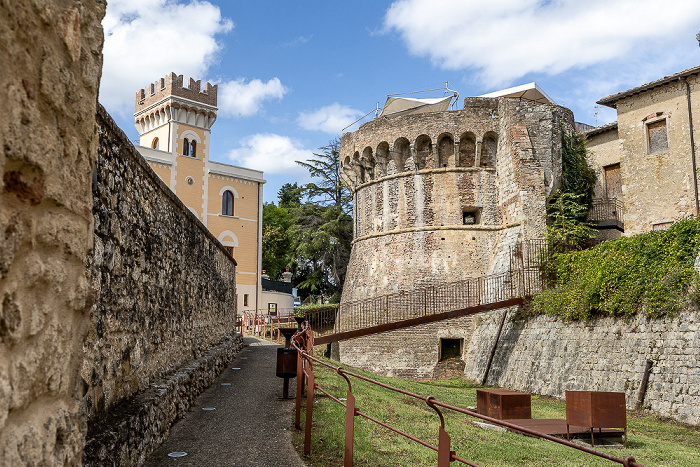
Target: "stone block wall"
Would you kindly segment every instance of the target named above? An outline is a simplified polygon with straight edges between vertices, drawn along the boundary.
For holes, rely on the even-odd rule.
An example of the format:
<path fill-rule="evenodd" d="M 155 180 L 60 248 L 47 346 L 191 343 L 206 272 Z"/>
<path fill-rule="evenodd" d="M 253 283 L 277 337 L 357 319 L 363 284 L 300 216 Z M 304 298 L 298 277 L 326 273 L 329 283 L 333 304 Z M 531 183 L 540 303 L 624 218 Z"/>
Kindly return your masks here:
<path fill-rule="evenodd" d="M 355 132 L 343 135 L 340 150 L 343 181 L 354 194 L 354 239 L 338 319 L 342 328 L 367 320 L 360 307 L 344 307 L 349 303 L 399 292 L 418 293 L 418 289 L 501 272 L 509 268 L 510 250 L 518 241 L 543 238 L 546 227 L 546 198 L 560 185 L 562 132 L 573 128 L 573 114 L 566 108 L 503 98 L 466 98 L 463 110 L 379 118 L 364 124 Z M 439 330 L 450 327 L 450 323 L 438 324 L 339 343 L 339 354 L 341 361 L 395 374 L 410 374 L 419 378 L 432 377 L 439 359 Z M 476 212 L 477 224 L 464 225 L 463 212 Z M 403 316 L 403 310 L 391 310 L 388 315 Z"/>
<path fill-rule="evenodd" d="M 97 163 L 93 176 L 94 249 L 88 259 L 88 270 L 91 286 L 98 296 L 91 310 L 89 330 L 84 343 L 85 356 L 82 368 L 82 378 L 87 391 L 85 403 L 91 424 L 98 424 L 114 406 L 147 389 L 155 379 L 172 373 L 190 360 L 200 358 L 202 354 L 234 334 L 235 304 L 235 261 L 222 246 L 156 175 L 101 106 L 98 112 L 100 142 Z"/>
<path fill-rule="evenodd" d="M 661 415 L 689 424 L 700 425 L 700 362 L 697 357 L 700 353 L 700 311 L 690 310 L 670 318 L 656 319 L 638 316 L 630 320 L 619 318 L 604 318 L 591 322 L 564 322 L 552 316 L 542 316 L 521 320 L 507 319 L 498 346 L 486 384 L 563 398 L 566 390 L 625 391 L 628 408 L 634 409 L 647 359 L 653 362 L 643 407 Z M 499 310 L 479 315 L 473 319 L 475 327 L 465 353 L 465 376 L 479 381 L 484 372 L 503 311 Z M 513 317 L 514 309 L 507 316 Z"/>
<path fill-rule="evenodd" d="M 26 465 L 76 465 L 80 463 L 86 427 L 79 405 L 83 390 L 79 376 L 85 325 L 94 296 L 86 276 L 87 255 L 92 246 L 91 175 L 97 151 L 95 109 L 101 72 L 103 35 L 100 23 L 105 13 L 105 2 L 69 0 L 59 2 L 2 0 L 0 4 L 0 213 L 0 464 L 9 466 Z"/>

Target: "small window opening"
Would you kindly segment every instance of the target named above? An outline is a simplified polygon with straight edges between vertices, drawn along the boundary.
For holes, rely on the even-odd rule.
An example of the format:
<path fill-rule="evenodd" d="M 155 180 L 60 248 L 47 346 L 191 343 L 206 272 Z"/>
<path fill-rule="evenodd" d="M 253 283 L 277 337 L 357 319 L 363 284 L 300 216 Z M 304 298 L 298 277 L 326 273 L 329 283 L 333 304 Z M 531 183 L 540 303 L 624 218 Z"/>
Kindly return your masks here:
<path fill-rule="evenodd" d="M 190 148 L 189 155 L 192 157 L 196 157 L 196 141 L 192 140 L 190 144 Z"/>
<path fill-rule="evenodd" d="M 451 359 L 460 359 L 462 355 L 463 339 L 461 338 L 440 338 L 440 352 L 439 361 L 443 361 Z"/>
<path fill-rule="evenodd" d="M 463 210 L 463 225 L 476 225 L 480 223 L 481 219 L 480 220 L 481 214 L 481 208 L 467 208 Z"/>
<path fill-rule="evenodd" d="M 653 154 L 665 152 L 668 150 L 668 144 L 667 123 L 666 118 L 647 124 L 649 154 Z"/>
<path fill-rule="evenodd" d="M 233 216 L 234 208 L 234 195 L 228 190 L 223 193 L 222 200 L 222 215 Z"/>
<path fill-rule="evenodd" d="M 187 138 L 184 138 L 183 151 L 183 155 L 188 156 L 190 148 L 189 141 Z"/>
<path fill-rule="evenodd" d="M 249 294 L 244 294 L 244 306 L 248 306 L 248 302 Z"/>
<path fill-rule="evenodd" d="M 151 148 L 154 149 L 159 149 L 159 138 L 157 137 L 155 137 L 152 142 Z"/>

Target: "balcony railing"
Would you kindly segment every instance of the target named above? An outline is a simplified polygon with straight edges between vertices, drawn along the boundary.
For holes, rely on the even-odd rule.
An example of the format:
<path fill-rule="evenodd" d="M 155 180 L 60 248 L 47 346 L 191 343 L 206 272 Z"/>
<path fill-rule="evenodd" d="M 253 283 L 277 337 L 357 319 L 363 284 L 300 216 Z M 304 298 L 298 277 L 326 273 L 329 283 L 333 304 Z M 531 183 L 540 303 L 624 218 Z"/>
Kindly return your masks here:
<path fill-rule="evenodd" d="M 621 200 L 613 198 L 600 198 L 598 199 L 594 199 L 588 216 L 588 220 L 596 225 L 599 229 L 612 228 L 624 231 L 623 209 L 624 206 Z"/>

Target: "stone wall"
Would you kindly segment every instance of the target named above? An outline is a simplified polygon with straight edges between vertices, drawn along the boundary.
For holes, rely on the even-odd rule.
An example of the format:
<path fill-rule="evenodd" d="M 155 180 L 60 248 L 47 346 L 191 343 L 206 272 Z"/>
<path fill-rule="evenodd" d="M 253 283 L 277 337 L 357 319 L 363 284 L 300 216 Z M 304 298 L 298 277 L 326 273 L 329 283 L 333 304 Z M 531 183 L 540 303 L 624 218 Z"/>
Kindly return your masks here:
<path fill-rule="evenodd" d="M 68 0 L 59 2 L 2 0 L 0 4 L 0 64 L 0 207 L 0 464 L 9 466 L 26 465 L 76 465 L 80 462 L 86 427 L 78 407 L 82 392 L 79 375 L 86 321 L 94 297 L 86 276 L 86 257 L 92 246 L 91 175 L 97 151 L 95 108 L 101 72 L 102 29 L 100 24 L 105 12 L 105 2 Z"/>
<path fill-rule="evenodd" d="M 514 311 L 509 312 L 488 377 L 486 384 L 563 398 L 566 390 L 589 390 L 626 392 L 627 408 L 634 408 L 647 359 L 653 362 L 643 407 L 658 414 L 691 424 L 700 425 L 700 361 L 696 358 L 700 353 L 700 311 L 691 310 L 671 318 L 655 319 L 639 316 L 631 320 L 619 318 L 602 318 L 592 322 L 564 322 L 549 315 L 520 320 L 513 320 Z M 465 376 L 481 381 L 503 310 L 475 316 L 475 328 L 465 354 Z"/>
<path fill-rule="evenodd" d="M 410 297 L 417 289 L 505 271 L 509 268 L 510 248 L 519 241 L 544 237 L 546 225 L 545 199 L 561 184 L 561 130 L 573 128 L 573 116 L 569 110 L 561 107 L 502 98 L 466 98 L 463 110 L 380 118 L 364 124 L 356 132 L 345 134 L 341 140 L 340 155 L 344 182 L 354 194 L 354 239 L 339 314 L 340 327 L 363 321 L 361 308 L 343 307 L 350 302 L 401 292 Z M 468 339 L 470 319 L 459 320 L 466 330 L 457 332 L 452 323 L 443 323 L 339 343 L 339 355 L 342 362 L 387 373 L 429 379 L 437 368 L 441 337 Z M 463 212 L 476 212 L 476 224 L 464 224 Z M 443 329 L 450 329 L 453 336 L 439 336 Z M 395 315 L 404 314 L 404 310 L 397 309 Z"/>
<path fill-rule="evenodd" d="M 122 413 L 120 404 L 130 404 L 131 398 L 146 391 L 158 379 L 169 375 L 234 336 L 235 302 L 235 261 L 222 246 L 156 175 L 101 106 L 98 111 L 100 146 L 93 179 L 94 248 L 87 262 L 91 286 L 97 297 L 91 311 L 88 333 L 84 343 L 83 382 L 86 388 L 85 406 L 89 419 L 90 443 L 112 429 L 113 412 Z M 179 387 L 176 393 L 185 407 L 201 388 Z M 157 421 L 162 433 L 166 432 L 174 414 L 167 413 L 167 419 Z M 130 432 L 131 437 L 141 438 L 144 433 Z"/>

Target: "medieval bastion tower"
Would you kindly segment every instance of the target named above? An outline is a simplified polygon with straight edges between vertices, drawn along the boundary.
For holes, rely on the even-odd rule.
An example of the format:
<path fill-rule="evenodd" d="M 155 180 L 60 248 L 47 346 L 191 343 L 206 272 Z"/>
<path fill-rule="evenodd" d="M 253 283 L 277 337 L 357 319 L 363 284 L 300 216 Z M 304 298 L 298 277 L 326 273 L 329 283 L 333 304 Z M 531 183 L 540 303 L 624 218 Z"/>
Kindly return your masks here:
<path fill-rule="evenodd" d="M 404 291 L 409 294 L 421 288 L 501 272 L 507 269 L 510 249 L 517 242 L 544 237 L 546 228 L 546 198 L 561 185 L 561 131 L 572 131 L 574 124 L 572 111 L 554 104 L 543 92 L 533 101 L 510 97 L 468 97 L 460 110 L 382 116 L 361 126 L 357 131 L 343 135 L 340 150 L 340 162 L 343 182 L 352 192 L 354 204 L 354 239 L 341 303 L 340 324 L 353 320 L 353 311 L 341 305 Z M 339 346 L 339 359 L 344 363 L 402 377 L 431 378 L 437 372 L 442 340 L 459 341 L 463 360 L 473 327 L 473 316 L 455 319 L 343 341 Z M 533 82 L 530 91 L 542 91 Z"/>

